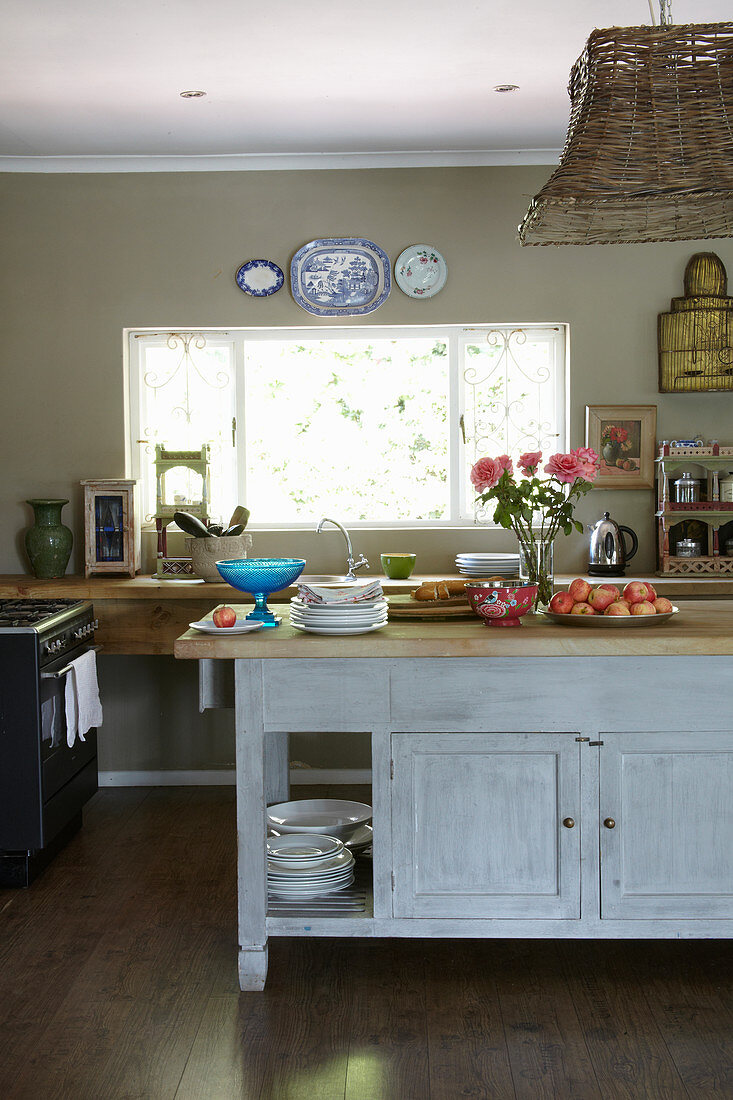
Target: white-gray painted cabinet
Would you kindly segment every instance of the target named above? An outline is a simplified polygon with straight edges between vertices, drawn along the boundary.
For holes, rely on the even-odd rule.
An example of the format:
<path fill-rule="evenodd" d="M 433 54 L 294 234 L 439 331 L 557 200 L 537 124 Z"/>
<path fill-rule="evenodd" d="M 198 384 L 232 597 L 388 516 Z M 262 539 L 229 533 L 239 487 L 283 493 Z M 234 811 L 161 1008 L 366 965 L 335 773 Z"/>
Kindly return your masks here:
<path fill-rule="evenodd" d="M 580 812 L 579 746 L 573 734 L 480 733 L 463 734 L 397 733 L 392 736 L 392 783 L 393 911 L 394 917 L 575 918 L 580 917 L 580 828 L 575 824 Z"/>
<path fill-rule="evenodd" d="M 680 918 L 690 920 L 729 918 L 733 912 L 733 733 L 691 731 L 687 733 L 652 732 L 638 733 L 604 733 L 599 759 L 600 777 L 601 916 L 605 919 Z"/>
<path fill-rule="evenodd" d="M 450 657 L 454 627 L 447 628 L 437 656 L 342 657 L 347 640 L 316 639 L 314 646 L 330 647 L 320 656 L 289 658 L 288 645 L 303 654 L 302 639 L 260 642 L 266 655 L 247 658 L 235 651 L 240 977 L 242 989 L 261 989 L 265 983 L 269 936 L 316 936 L 665 938 L 730 937 L 733 933 L 733 730 L 720 700 L 733 692 L 733 654 L 624 654 L 622 639 L 605 641 L 620 653 L 546 655 L 539 630 L 536 653 L 528 655 L 525 640 L 514 657 L 487 650 L 513 643 L 480 633 L 487 655 Z M 268 898 L 264 839 L 266 803 L 287 796 L 287 734 L 291 732 L 363 732 L 372 747 L 373 866 L 362 864 L 357 885 L 363 902 L 352 906 L 343 898 L 284 906 Z M 222 697 L 209 674 L 202 676 L 202 703 Z M 208 640 L 187 640 L 185 655 L 207 657 Z M 553 645 L 581 645 L 561 632 L 547 634 Z M 420 645 L 405 629 L 405 644 Z M 404 644 L 400 627 L 394 646 Z"/>

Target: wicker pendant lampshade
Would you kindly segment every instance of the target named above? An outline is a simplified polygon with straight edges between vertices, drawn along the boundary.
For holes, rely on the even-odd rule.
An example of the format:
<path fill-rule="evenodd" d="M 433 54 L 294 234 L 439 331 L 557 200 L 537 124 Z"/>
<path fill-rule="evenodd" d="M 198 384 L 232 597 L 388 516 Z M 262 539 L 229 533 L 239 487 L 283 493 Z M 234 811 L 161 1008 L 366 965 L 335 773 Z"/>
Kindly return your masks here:
<path fill-rule="evenodd" d="M 558 168 L 532 202 L 518 232 L 522 245 L 632 243 L 711 238 L 733 236 L 733 22 L 710 24 L 645 26 L 594 30 L 570 75 L 571 114 L 565 145 Z"/>

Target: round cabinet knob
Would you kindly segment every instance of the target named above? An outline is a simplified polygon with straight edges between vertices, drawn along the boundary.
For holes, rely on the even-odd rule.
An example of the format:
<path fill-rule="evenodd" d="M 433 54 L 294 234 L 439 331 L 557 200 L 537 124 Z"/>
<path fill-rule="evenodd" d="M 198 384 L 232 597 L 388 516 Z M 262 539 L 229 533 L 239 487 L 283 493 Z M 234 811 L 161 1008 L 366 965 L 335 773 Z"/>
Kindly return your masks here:
<path fill-rule="evenodd" d="M 615 828 L 616 823 L 613 818 L 608 817 L 604 820 L 603 824 L 607 829 L 611 829 Z"/>
<path fill-rule="evenodd" d="M 575 820 L 571 817 L 567 817 L 562 821 L 565 828 L 572 829 L 575 825 Z"/>

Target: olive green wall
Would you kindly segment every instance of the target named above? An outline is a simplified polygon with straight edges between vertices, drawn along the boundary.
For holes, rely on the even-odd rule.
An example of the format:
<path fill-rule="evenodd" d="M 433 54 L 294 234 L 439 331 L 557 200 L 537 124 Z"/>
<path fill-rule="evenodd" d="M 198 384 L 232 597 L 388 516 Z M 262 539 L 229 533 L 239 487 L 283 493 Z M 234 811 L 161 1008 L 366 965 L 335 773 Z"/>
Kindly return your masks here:
<path fill-rule="evenodd" d="M 364 324 L 523 322 L 569 322 L 571 334 L 570 444 L 583 443 L 584 404 L 657 404 L 659 439 L 697 432 L 733 443 L 728 394 L 676 396 L 657 394 L 656 317 L 681 290 L 685 264 L 694 251 L 713 250 L 733 269 L 733 246 L 727 241 L 608 247 L 520 248 L 514 231 L 530 199 L 550 173 L 545 167 L 511 167 L 248 173 L 0 175 L 2 311 L 2 478 L 0 482 L 0 573 L 26 572 L 21 535 L 32 519 L 24 500 L 31 496 L 70 497 L 63 516 L 77 537 L 70 571 L 82 571 L 80 478 L 124 476 L 122 333 L 124 327 L 297 326 L 319 323 L 295 305 L 287 290 L 258 301 L 239 292 L 233 274 L 248 257 L 269 257 L 286 270 L 291 256 L 305 241 L 324 236 L 363 236 L 378 242 L 392 258 L 416 240 L 434 243 L 445 255 L 450 272 L 446 287 L 436 298 L 416 303 L 395 289 L 380 311 L 363 319 Z M 653 504 L 651 491 L 595 491 L 583 501 L 579 517 L 591 522 L 606 508 L 640 535 L 639 570 L 654 570 Z M 450 569 L 456 546 L 502 548 L 508 536 L 477 531 L 460 535 L 413 532 L 389 535 L 390 548 L 417 550 L 423 571 Z M 342 560 L 338 536 L 268 534 L 256 534 L 256 553 L 304 553 L 312 570 L 340 568 Z M 105 748 L 107 766 L 131 767 L 144 758 L 148 767 L 166 766 L 165 713 L 152 748 L 128 728 Z M 575 535 L 557 545 L 561 570 L 582 570 L 588 549 L 585 537 Z M 189 745 L 188 766 L 221 760 L 221 746 L 200 745 Z M 385 535 L 363 532 L 354 540 L 375 561 Z"/>

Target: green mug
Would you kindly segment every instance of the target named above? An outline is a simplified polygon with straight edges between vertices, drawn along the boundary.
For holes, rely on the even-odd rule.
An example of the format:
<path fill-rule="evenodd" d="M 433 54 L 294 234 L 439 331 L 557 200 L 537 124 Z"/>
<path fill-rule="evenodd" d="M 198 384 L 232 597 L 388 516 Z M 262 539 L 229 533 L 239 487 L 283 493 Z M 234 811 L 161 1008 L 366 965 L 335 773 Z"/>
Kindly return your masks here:
<path fill-rule="evenodd" d="M 380 555 L 382 568 L 385 575 L 391 579 L 406 579 L 410 577 L 414 568 L 416 561 L 416 554 L 412 553 L 384 553 Z"/>

